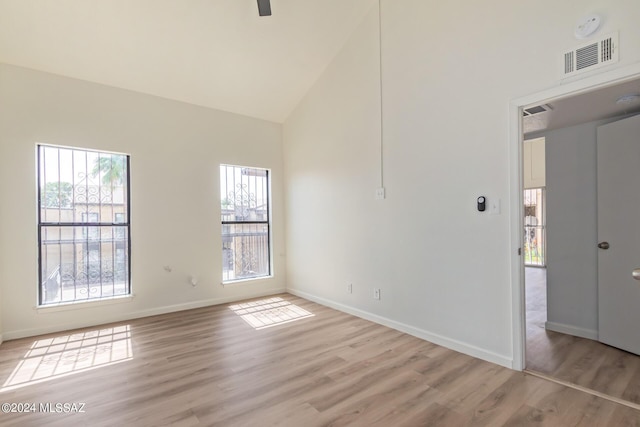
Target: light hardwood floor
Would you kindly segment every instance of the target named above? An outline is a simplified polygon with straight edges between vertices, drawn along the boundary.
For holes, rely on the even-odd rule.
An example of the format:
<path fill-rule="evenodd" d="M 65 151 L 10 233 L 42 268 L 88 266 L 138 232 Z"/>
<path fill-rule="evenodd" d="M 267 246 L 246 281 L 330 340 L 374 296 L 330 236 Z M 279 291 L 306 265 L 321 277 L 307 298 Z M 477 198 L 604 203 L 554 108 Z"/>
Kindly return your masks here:
<path fill-rule="evenodd" d="M 640 412 L 588 394 L 482 361 L 384 327 L 287 294 L 277 296 L 283 301 L 269 300 L 280 307 L 260 313 L 260 302 L 247 305 L 234 304 L 235 312 L 227 305 L 198 309 L 87 329 L 7 342 L 0 346 L 0 402 L 85 403 L 84 413 L 70 414 L 40 413 L 0 414 L 0 425 L 31 426 L 157 426 L 166 425 L 189 426 L 217 425 L 222 426 L 461 426 L 466 425 L 489 426 L 640 426 Z M 264 325 L 294 315 L 307 318 L 257 330 L 249 324 Z M 246 321 L 240 315 L 250 315 L 254 315 Z"/>
<path fill-rule="evenodd" d="M 528 370 L 537 372 L 617 398 L 640 405 L 640 357 L 593 340 L 545 330 L 546 314 L 546 270 L 539 268 L 526 268 L 527 327 L 526 366 Z"/>

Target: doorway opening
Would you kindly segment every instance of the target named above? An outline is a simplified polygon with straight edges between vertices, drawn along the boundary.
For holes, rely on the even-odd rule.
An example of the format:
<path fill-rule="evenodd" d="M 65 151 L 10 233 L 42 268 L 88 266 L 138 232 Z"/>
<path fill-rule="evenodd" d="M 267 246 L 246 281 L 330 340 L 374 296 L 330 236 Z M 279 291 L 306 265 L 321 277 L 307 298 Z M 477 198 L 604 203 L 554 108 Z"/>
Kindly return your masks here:
<path fill-rule="evenodd" d="M 514 258 L 512 274 L 514 285 L 514 366 L 539 373 L 565 383 L 592 390 L 596 393 L 608 395 L 615 401 L 625 401 L 631 406 L 640 407 L 640 357 L 597 342 L 597 336 L 580 336 L 582 331 L 560 329 L 546 318 L 547 300 L 554 298 L 553 292 L 547 293 L 547 268 L 550 260 L 561 261 L 568 253 L 554 252 L 546 232 L 553 233 L 551 222 L 547 223 L 547 207 L 551 205 L 551 200 L 547 198 L 550 184 L 525 190 L 523 172 L 528 166 L 524 163 L 524 139 L 540 137 L 547 128 L 527 132 L 526 126 L 523 122 L 522 109 L 540 104 L 551 105 L 568 102 L 579 102 L 580 96 L 588 94 L 610 99 L 615 88 L 632 85 L 640 92 L 640 66 L 587 78 L 582 81 L 517 100 L 513 102 L 513 118 L 516 123 L 512 128 L 512 140 L 519 145 L 512 158 L 517 166 L 517 173 L 512 174 L 513 194 L 517 202 L 512 205 L 514 224 L 518 224 L 518 236 L 514 236 L 514 246 L 521 249 L 521 256 Z M 626 111 L 613 114 L 594 110 L 593 104 L 582 104 L 590 107 L 587 115 L 584 108 L 575 108 L 578 122 L 558 124 L 551 118 L 537 121 L 555 129 L 574 126 L 579 123 L 609 119 L 640 112 Z M 544 214 L 537 215 L 538 204 L 542 205 Z M 573 151 L 576 157 L 581 155 L 581 151 Z M 545 237 L 540 237 L 543 229 Z"/>

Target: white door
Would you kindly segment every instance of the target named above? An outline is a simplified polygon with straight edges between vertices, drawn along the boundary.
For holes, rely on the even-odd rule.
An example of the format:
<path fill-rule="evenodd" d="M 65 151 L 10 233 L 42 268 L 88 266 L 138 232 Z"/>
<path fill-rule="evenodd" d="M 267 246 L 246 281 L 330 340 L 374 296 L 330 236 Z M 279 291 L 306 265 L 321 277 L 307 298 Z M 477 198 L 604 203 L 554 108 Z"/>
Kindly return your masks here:
<path fill-rule="evenodd" d="M 640 115 L 633 117 L 598 127 L 597 136 L 597 165 L 598 181 L 597 188 L 598 210 L 598 288 L 599 340 L 604 343 L 640 355 L 640 279 L 640 248 Z M 638 279 L 634 279 L 634 272 L 637 268 Z"/>

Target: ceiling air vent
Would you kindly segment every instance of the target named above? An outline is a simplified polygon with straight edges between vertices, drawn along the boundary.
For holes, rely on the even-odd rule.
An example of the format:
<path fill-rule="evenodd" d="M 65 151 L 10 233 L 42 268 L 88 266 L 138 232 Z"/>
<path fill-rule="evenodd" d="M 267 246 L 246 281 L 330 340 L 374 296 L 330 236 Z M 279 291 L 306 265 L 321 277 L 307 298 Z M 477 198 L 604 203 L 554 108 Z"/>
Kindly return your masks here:
<path fill-rule="evenodd" d="M 523 116 L 531 116 L 552 110 L 552 107 L 548 104 L 542 104 L 544 105 L 539 105 L 523 109 Z"/>
<path fill-rule="evenodd" d="M 607 35 L 598 40 L 587 43 L 579 46 L 574 50 L 564 53 L 563 58 L 563 77 L 567 77 L 615 63 L 618 61 L 618 32 Z"/>

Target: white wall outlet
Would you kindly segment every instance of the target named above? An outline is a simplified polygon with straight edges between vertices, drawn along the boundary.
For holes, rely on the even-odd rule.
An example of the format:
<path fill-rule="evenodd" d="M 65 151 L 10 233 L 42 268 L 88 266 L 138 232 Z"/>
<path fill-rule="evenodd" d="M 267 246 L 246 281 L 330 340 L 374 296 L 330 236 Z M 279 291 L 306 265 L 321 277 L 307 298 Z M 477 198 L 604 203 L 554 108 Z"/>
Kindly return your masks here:
<path fill-rule="evenodd" d="M 488 199 L 489 203 L 489 210 L 490 214 L 496 215 L 501 213 L 501 202 L 499 198 L 490 198 Z"/>
<path fill-rule="evenodd" d="M 383 187 L 379 187 L 381 188 L 377 188 L 375 192 L 375 200 L 381 200 L 385 199 L 385 188 Z"/>
<path fill-rule="evenodd" d="M 347 293 L 352 294 L 353 290 L 353 288 L 352 283 L 348 283 L 346 288 L 347 292 Z"/>
<path fill-rule="evenodd" d="M 374 288 L 373 293 L 373 298 L 377 300 L 380 300 L 381 298 L 381 292 L 379 288 Z"/>

